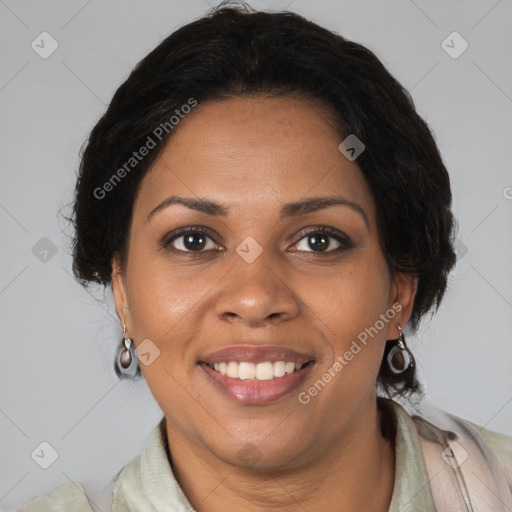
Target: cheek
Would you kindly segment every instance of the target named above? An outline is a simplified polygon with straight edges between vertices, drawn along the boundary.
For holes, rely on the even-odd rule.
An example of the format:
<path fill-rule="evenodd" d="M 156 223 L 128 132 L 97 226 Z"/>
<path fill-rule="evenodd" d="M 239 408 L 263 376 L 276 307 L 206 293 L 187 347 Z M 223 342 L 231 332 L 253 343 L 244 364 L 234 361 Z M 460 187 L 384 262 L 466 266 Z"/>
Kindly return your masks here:
<path fill-rule="evenodd" d="M 150 366 L 141 369 L 149 379 L 157 379 L 160 374 L 165 375 L 165 369 L 172 369 L 173 374 L 180 371 L 186 346 L 192 333 L 188 333 L 193 323 L 190 319 L 201 295 L 200 287 L 195 279 L 187 280 L 179 277 L 179 273 L 169 268 L 164 258 L 144 250 L 134 248 L 130 254 L 127 270 L 127 280 L 132 328 L 136 347 L 142 340 L 149 339 L 160 349 L 159 358 Z"/>
<path fill-rule="evenodd" d="M 389 307 L 390 282 L 388 269 L 383 256 L 379 253 L 367 251 L 345 265 L 339 267 L 328 277 L 312 282 L 308 280 L 304 281 L 303 297 L 307 297 L 306 303 L 313 313 L 313 318 L 318 328 L 324 333 L 330 360 L 325 362 L 332 364 L 338 357 L 343 357 L 343 364 L 355 371 L 365 368 L 377 373 L 383 353 L 386 337 L 386 328 L 392 317 L 385 317 Z M 369 377 L 370 375 L 366 369 L 364 373 Z"/>
<path fill-rule="evenodd" d="M 171 264 L 171 260 L 157 246 L 155 240 L 147 239 L 140 234 L 134 234 L 132 240 L 138 240 L 130 246 L 129 259 L 127 267 L 127 280 L 131 318 L 134 330 L 137 334 L 138 338 L 147 337 L 165 340 L 172 336 L 172 331 L 182 329 L 188 325 L 187 316 L 192 314 L 209 285 L 207 275 L 202 278 L 194 278 L 194 264 L 183 261 L 182 265 Z"/>

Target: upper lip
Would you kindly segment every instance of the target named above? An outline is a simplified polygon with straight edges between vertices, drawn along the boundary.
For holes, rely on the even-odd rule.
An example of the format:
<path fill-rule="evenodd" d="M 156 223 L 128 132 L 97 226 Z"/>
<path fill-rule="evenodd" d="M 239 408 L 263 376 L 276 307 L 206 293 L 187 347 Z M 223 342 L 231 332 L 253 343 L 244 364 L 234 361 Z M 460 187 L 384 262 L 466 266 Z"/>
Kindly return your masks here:
<path fill-rule="evenodd" d="M 300 364 L 304 364 L 315 359 L 312 355 L 281 346 L 275 345 L 244 345 L 231 345 L 212 352 L 200 359 L 200 362 L 207 363 L 216 363 L 233 361 L 242 362 L 242 361 L 256 363 L 270 361 L 279 361 L 292 362 Z"/>

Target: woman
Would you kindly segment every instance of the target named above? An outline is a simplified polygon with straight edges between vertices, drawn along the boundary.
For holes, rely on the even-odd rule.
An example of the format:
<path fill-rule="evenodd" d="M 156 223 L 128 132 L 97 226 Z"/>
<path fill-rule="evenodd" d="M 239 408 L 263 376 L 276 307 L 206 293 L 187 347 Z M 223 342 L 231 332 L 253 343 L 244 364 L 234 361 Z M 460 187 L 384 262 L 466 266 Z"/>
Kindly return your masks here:
<path fill-rule="evenodd" d="M 116 369 L 120 377 L 142 374 L 164 414 L 143 452 L 116 475 L 112 511 L 363 510 L 367 511 L 512 510 L 512 439 L 423 405 L 414 359 L 406 344 L 404 331 L 414 332 L 424 315 L 440 306 L 449 272 L 455 263 L 449 177 L 427 125 L 417 114 L 408 94 L 369 50 L 294 14 L 254 12 L 243 6 L 224 6 L 173 33 L 139 63 L 115 94 L 107 111 L 93 129 L 82 157 L 75 199 L 74 273 L 81 284 L 96 282 L 112 288 L 123 337 Z M 19 511 L 94 510 L 79 482 L 71 482 L 26 503 Z"/>

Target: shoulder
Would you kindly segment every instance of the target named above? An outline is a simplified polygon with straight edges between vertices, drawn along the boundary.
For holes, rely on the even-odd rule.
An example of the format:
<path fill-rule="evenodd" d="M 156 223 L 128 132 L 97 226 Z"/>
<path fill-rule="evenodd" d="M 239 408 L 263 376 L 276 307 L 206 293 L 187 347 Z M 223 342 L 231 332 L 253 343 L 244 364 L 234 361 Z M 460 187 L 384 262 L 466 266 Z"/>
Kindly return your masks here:
<path fill-rule="evenodd" d="M 49 496 L 45 494 L 32 497 L 15 510 L 18 512 L 55 512 L 63 510 L 73 510 L 73 512 L 94 512 L 88 500 L 82 482 L 72 481 L 63 484 L 54 489 Z"/>
<path fill-rule="evenodd" d="M 501 434 L 484 428 L 474 423 L 472 423 L 483 436 L 491 447 L 502 467 L 505 473 L 510 488 L 512 489 L 512 436 Z"/>

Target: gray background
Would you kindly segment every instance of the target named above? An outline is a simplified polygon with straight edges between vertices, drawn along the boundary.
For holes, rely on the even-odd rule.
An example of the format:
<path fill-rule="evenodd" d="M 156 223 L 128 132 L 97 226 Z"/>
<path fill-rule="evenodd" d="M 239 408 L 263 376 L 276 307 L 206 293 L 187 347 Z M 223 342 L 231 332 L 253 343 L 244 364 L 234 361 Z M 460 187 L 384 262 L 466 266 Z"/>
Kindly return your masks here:
<path fill-rule="evenodd" d="M 69 226 L 56 214 L 71 198 L 80 146 L 119 86 L 135 64 L 175 28 L 204 14 L 210 8 L 206 0 L 172 1 L 0 0 L 0 141 L 0 221 L 2 240 L 0 275 L 0 392 L 0 507 L 9 511 L 35 494 L 46 493 L 67 480 L 79 480 L 106 511 L 105 484 L 130 459 L 140 453 L 162 413 L 144 383 L 120 383 L 112 370 L 113 354 L 121 335 L 110 297 L 99 288 L 86 292 L 70 276 Z M 458 249 L 460 259 L 450 279 L 449 290 L 439 313 L 408 341 L 420 363 L 420 369 L 431 403 L 495 430 L 512 435 L 512 180 L 510 147 L 512 139 L 512 0 L 452 1 L 357 1 L 253 0 L 253 7 L 276 10 L 286 7 L 370 47 L 411 93 L 418 109 L 432 127 L 452 180 L 455 214 L 460 223 Z M 44 471 L 30 456 L 43 440 L 49 442 L 60 455 L 54 464 Z M 30 45 L 44 30 L 50 33 L 60 46 L 45 60 Z M 455 59 L 447 54 L 441 43 L 455 30 L 470 44 L 467 50 Z M 447 39 L 453 53 L 461 50 L 461 41 Z"/>

